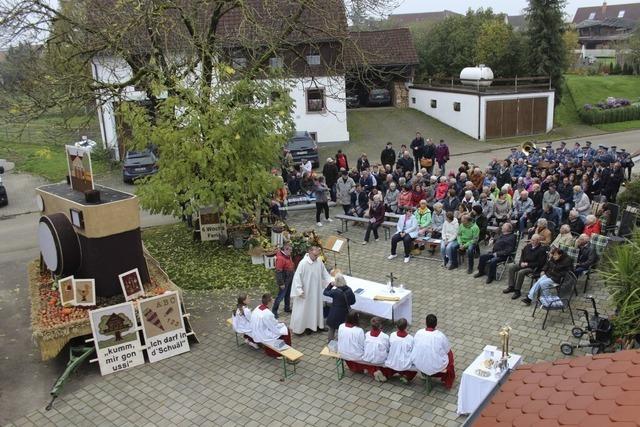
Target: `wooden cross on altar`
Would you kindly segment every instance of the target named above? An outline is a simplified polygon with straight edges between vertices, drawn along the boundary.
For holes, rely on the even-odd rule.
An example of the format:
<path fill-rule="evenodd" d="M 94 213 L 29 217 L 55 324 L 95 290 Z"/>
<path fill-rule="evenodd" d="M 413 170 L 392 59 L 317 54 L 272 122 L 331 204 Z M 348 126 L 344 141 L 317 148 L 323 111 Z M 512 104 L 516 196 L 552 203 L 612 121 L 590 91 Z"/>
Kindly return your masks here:
<path fill-rule="evenodd" d="M 390 279 L 390 293 L 395 293 L 394 288 L 394 279 L 396 279 L 398 278 L 393 275 L 393 272 L 390 273 L 390 274 L 386 276 L 386 277 Z"/>

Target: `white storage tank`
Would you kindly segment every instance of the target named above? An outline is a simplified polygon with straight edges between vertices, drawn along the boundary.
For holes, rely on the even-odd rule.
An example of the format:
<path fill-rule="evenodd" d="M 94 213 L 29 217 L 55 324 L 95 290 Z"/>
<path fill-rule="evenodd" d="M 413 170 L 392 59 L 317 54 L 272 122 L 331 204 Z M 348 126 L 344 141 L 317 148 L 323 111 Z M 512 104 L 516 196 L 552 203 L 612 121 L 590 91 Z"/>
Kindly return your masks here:
<path fill-rule="evenodd" d="M 492 70 L 488 67 L 483 64 L 481 64 L 476 67 L 467 67 L 462 70 L 460 74 L 460 79 L 462 84 L 467 85 L 487 87 L 491 85 L 494 77 Z"/>

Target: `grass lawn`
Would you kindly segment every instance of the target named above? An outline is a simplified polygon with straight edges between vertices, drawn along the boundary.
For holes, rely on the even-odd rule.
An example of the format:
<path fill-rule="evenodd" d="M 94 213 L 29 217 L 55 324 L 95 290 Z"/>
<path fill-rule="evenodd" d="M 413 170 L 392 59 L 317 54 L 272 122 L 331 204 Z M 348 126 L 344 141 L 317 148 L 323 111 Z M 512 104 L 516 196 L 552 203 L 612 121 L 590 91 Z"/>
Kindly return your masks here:
<path fill-rule="evenodd" d="M 273 292 L 275 291 L 275 277 L 273 270 L 268 270 L 262 265 L 252 265 L 250 257 L 245 249 L 239 250 L 220 245 L 215 242 L 199 242 L 193 241 L 191 231 L 182 223 L 147 229 L 143 231 L 143 240 L 150 253 L 156 258 L 173 281 L 182 288 L 199 290 L 214 289 L 250 289 L 259 288 Z"/>
<path fill-rule="evenodd" d="M 636 76 L 587 76 L 565 75 L 567 85 L 577 108 L 581 108 L 586 104 L 594 104 L 598 102 L 603 101 L 608 97 L 626 98 L 634 102 L 640 98 L 640 77 Z"/>
<path fill-rule="evenodd" d="M 27 123 L 18 123 L 9 120 L 0 112 L 2 123 L 0 130 L 0 157 L 15 163 L 17 170 L 41 176 L 52 181 L 62 180 L 67 174 L 67 165 L 64 148 L 64 144 L 71 144 L 79 140 L 82 135 L 87 135 L 90 139 L 99 140 L 99 132 L 96 118 L 82 116 L 75 116 L 65 119 L 61 114 L 53 113 L 44 115 Z M 94 174 L 98 175 L 105 172 L 109 169 L 109 165 L 94 158 L 92 162 Z"/>

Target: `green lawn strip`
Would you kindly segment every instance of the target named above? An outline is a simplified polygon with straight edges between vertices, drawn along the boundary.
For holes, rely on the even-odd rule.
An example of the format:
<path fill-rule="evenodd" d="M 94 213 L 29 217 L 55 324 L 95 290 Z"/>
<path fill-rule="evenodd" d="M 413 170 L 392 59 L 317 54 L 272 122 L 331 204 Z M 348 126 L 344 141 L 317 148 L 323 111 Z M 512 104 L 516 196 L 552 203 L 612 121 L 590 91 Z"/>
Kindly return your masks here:
<path fill-rule="evenodd" d="M 222 246 L 216 242 L 197 242 L 192 240 L 192 232 L 182 224 L 166 225 L 143 230 L 143 241 L 150 252 L 159 262 L 162 267 L 176 284 L 182 288 L 187 289 L 205 290 L 214 289 L 250 289 L 259 288 L 271 292 L 275 292 L 275 279 L 273 270 L 268 270 L 262 265 L 253 265 L 246 249 L 237 250 L 226 246 Z"/>
<path fill-rule="evenodd" d="M 595 125 L 595 127 L 603 131 L 608 132 L 618 132 L 632 130 L 640 129 L 640 120 L 633 120 L 629 121 L 610 123 Z"/>
<path fill-rule="evenodd" d="M 50 181 L 56 182 L 64 179 L 68 173 L 67 162 L 65 155 L 65 150 L 63 145 L 53 144 L 46 145 L 42 144 L 18 143 L 12 143 L 4 141 L 0 138 L 0 157 L 15 163 L 17 172 L 18 171 L 40 176 Z M 107 162 L 92 160 L 92 166 L 94 175 L 100 175 L 110 170 L 110 166 Z"/>
<path fill-rule="evenodd" d="M 595 104 L 602 101 L 605 101 L 607 97 L 626 98 L 633 102 L 637 102 L 640 97 L 640 77 L 636 76 L 588 76 L 566 75 L 566 83 L 575 103 L 576 108 L 582 108 L 586 104 Z"/>

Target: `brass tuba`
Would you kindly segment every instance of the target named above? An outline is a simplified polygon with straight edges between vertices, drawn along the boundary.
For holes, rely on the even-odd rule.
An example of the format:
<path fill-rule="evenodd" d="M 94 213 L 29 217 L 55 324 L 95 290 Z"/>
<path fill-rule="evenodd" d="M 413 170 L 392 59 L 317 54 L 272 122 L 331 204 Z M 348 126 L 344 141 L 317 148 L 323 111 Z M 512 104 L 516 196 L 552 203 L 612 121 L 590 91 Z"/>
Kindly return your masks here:
<path fill-rule="evenodd" d="M 537 146 L 536 146 L 535 142 L 529 141 L 525 141 L 521 146 L 521 152 L 527 157 L 537 150 Z"/>

